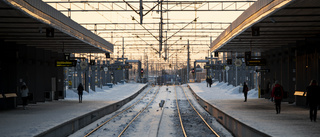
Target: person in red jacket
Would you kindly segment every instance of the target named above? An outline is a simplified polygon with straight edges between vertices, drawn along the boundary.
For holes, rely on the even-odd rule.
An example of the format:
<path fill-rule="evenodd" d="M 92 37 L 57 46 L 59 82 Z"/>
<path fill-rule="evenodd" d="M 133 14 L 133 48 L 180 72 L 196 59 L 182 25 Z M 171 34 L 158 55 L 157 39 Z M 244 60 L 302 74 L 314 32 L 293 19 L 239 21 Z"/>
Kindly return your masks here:
<path fill-rule="evenodd" d="M 273 97 L 275 102 L 276 112 L 276 114 L 280 114 L 281 108 L 281 103 L 283 96 L 283 92 L 284 94 L 282 86 L 280 85 L 278 81 L 275 81 L 275 86 L 273 87 L 271 97 Z"/>

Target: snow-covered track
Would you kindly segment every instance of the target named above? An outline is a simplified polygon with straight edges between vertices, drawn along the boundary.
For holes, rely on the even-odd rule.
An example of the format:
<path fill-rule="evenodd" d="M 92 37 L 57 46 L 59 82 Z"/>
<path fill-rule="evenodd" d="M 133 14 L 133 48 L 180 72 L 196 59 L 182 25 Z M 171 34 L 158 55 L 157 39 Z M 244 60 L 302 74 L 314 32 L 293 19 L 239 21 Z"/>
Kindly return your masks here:
<path fill-rule="evenodd" d="M 153 101 L 157 95 L 160 89 L 159 87 L 158 89 L 154 95 L 153 97 L 143 109 L 132 119 L 122 131 L 118 136 L 119 137 L 123 134 L 133 121 L 147 108 Z"/>
<path fill-rule="evenodd" d="M 146 92 L 147 93 L 143 95 L 145 96 L 143 96 L 136 102 L 130 106 L 118 113 L 106 121 L 104 122 L 100 125 L 93 129 L 88 133 L 83 137 L 87 137 L 91 135 L 95 132 L 97 131 L 102 127 L 112 120 L 119 116 L 121 114 L 125 112 L 137 104 L 145 98 L 148 93 L 149 95 L 149 93 L 152 88 L 151 88 Z M 158 92 L 160 88 L 156 91 Z M 153 96 L 155 97 L 157 93 Z M 120 136 L 122 133 L 119 135 Z"/>
<path fill-rule="evenodd" d="M 188 129 L 187 131 L 183 123 L 193 123 L 191 124 L 196 125 L 194 124 L 200 120 L 190 119 L 190 117 L 192 117 L 194 118 L 198 116 L 202 121 L 204 124 L 204 125 L 199 123 L 197 126 L 206 125 L 207 129 L 211 130 L 210 131 L 210 134 L 214 135 L 218 137 L 220 137 L 217 133 L 206 121 L 196 109 L 192 104 L 186 93 L 186 91 L 180 86 L 179 86 L 182 90 L 186 99 L 189 103 L 193 110 L 194 110 L 193 114 L 189 112 L 188 113 L 188 109 L 190 110 L 191 109 L 187 107 L 189 106 L 181 106 L 181 104 L 179 108 L 179 101 L 182 102 L 180 101 L 182 100 L 178 100 L 177 90 L 175 85 L 175 89 L 176 103 L 177 109 L 180 121 L 181 128 L 183 133 L 184 137 L 187 137 Z M 209 132 L 208 130 L 205 132 Z M 190 133 L 191 134 L 192 134 L 191 130 Z M 195 111 L 196 114 L 194 114 Z M 192 121 L 193 120 L 195 121 Z"/>

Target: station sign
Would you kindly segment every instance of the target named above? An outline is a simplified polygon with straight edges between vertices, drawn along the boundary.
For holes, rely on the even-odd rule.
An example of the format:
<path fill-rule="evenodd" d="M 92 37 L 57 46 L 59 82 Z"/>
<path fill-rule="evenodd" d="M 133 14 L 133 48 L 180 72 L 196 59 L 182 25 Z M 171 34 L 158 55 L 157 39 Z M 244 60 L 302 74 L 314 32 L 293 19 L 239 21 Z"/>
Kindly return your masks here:
<path fill-rule="evenodd" d="M 108 71 L 108 67 L 104 67 L 104 71 L 107 72 Z"/>
<path fill-rule="evenodd" d="M 230 68 L 229 66 L 225 66 L 225 70 L 227 71 L 231 69 Z"/>
<path fill-rule="evenodd" d="M 75 67 L 77 63 L 77 61 L 75 60 L 57 60 L 55 64 L 56 64 L 56 67 Z"/>
<path fill-rule="evenodd" d="M 206 64 L 204 67 L 204 69 L 211 69 L 213 67 L 209 64 Z"/>
<path fill-rule="evenodd" d="M 265 66 L 266 64 L 266 60 L 264 59 L 249 59 L 251 60 L 246 60 L 246 66 Z"/>
<path fill-rule="evenodd" d="M 128 64 L 127 64 L 122 67 L 125 69 L 132 69 L 132 65 Z"/>
<path fill-rule="evenodd" d="M 213 64 L 206 64 L 204 67 L 204 69 L 214 69 L 215 68 Z"/>
<path fill-rule="evenodd" d="M 257 69 L 256 72 L 270 72 L 270 69 Z"/>
<path fill-rule="evenodd" d="M 116 67 L 116 70 L 122 70 L 122 66 L 120 65 Z"/>
<path fill-rule="evenodd" d="M 83 62 L 80 62 L 80 66 L 82 70 L 86 69 L 88 65 L 89 64 L 85 61 L 81 61 Z"/>
<path fill-rule="evenodd" d="M 240 59 L 236 59 L 234 63 L 236 67 L 237 65 L 238 67 L 242 65 L 242 61 Z"/>

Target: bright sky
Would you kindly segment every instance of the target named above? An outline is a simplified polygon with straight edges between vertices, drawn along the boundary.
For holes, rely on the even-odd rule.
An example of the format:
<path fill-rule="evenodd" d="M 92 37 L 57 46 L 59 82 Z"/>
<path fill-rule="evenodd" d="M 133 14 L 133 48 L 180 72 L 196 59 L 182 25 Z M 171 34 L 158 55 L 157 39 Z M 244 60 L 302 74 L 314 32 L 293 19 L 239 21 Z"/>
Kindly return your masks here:
<path fill-rule="evenodd" d="M 139 25 L 140 19 L 139 15 L 121 0 L 114 0 L 116 3 L 110 3 L 110 1 L 101 1 L 103 3 L 94 3 L 89 1 L 98 1 L 100 0 L 87 0 L 89 3 L 77 3 L 73 0 L 69 0 L 74 3 L 61 3 L 63 2 L 67 2 L 68 0 L 42 0 L 45 2 L 49 2 L 48 4 L 60 11 L 67 16 L 71 14 L 71 18 L 88 29 L 92 31 L 101 37 L 114 44 L 114 57 L 122 57 L 122 49 L 123 41 L 124 39 L 125 51 L 125 57 L 134 60 L 140 60 L 144 63 L 147 57 L 149 62 L 159 62 L 159 40 L 159 30 L 160 14 L 157 7 L 152 11 L 143 17 L 143 25 Z M 167 44 L 168 50 L 167 56 L 170 60 L 179 62 L 177 66 L 181 66 L 186 63 L 187 49 L 187 41 L 189 40 L 191 56 L 191 61 L 196 60 L 202 60 L 209 55 L 208 54 L 211 36 L 213 41 L 228 25 L 240 15 L 244 11 L 226 11 L 238 9 L 244 10 L 254 3 L 243 2 L 244 1 L 253 1 L 251 0 L 237 0 L 242 2 L 229 2 L 234 0 L 223 0 L 230 3 L 215 2 L 204 0 L 205 2 L 197 4 L 183 3 L 178 2 L 172 3 L 163 3 L 163 10 L 183 10 L 181 11 L 171 11 L 163 13 L 163 23 L 169 23 L 169 25 L 165 24 L 163 26 L 163 41 L 164 41 L 168 38 Z M 156 5 L 155 0 L 144 0 L 144 9 L 148 10 Z M 138 0 L 132 0 L 127 2 L 139 13 L 139 5 Z M 165 57 L 165 42 L 163 42 L 162 50 L 162 56 Z M 122 10 L 126 9 L 129 11 L 102 11 L 105 10 L 111 10 Z M 93 11 L 76 11 L 74 10 L 95 10 Z M 95 27 L 95 23 L 105 23 L 103 24 L 99 24 Z M 196 22 L 191 22 L 196 18 L 198 18 Z M 209 10 L 207 9 L 216 11 L 201 11 L 202 10 Z M 184 0 L 178 0 L 176 1 L 187 2 Z M 68 13 L 68 9 L 71 9 L 71 13 Z M 217 11 L 222 9 L 223 7 L 224 11 Z M 97 32 L 93 31 L 96 27 Z M 164 61 L 162 58 L 161 60 L 162 64 Z M 144 15 L 147 11 L 143 11 Z M 92 23 L 86 25 L 84 23 Z M 168 62 L 172 64 L 174 62 Z M 132 19 L 133 16 L 135 20 Z"/>

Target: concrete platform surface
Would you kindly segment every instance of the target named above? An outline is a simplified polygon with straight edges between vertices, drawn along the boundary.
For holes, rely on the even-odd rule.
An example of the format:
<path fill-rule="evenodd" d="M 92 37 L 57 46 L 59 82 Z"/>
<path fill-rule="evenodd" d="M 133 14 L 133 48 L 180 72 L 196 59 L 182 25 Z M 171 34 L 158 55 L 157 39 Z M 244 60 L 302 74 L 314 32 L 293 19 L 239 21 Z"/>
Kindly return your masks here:
<path fill-rule="evenodd" d="M 94 100 L 93 98 L 89 99 L 90 96 L 83 97 L 83 102 L 80 104 L 77 98 L 64 100 L 43 102 L 39 102 L 35 104 L 30 104 L 27 106 L 27 110 L 23 110 L 22 106 L 18 106 L 16 109 L 8 110 L 0 110 L 0 137 L 28 137 L 35 136 L 54 128 L 64 123 L 89 113 L 105 107 L 120 101 L 136 93 L 141 89 L 147 85 L 145 84 L 125 84 L 122 86 L 117 86 L 112 89 L 106 90 L 107 94 L 102 94 L 102 92 L 95 94 L 102 95 L 108 95 L 100 98 L 105 98 L 105 100 Z"/>
<path fill-rule="evenodd" d="M 274 103 L 266 99 L 249 99 L 246 103 L 241 99 L 236 99 L 234 100 L 208 100 L 208 102 L 227 114 L 253 128 L 254 128 L 271 136 L 278 137 L 302 137 L 306 136 L 311 137 L 320 137 L 320 120 L 318 117 L 318 122 L 311 122 L 309 118 L 309 112 L 308 108 L 297 107 L 297 106 L 293 104 L 289 104 L 286 102 L 282 102 L 281 107 L 281 114 L 276 114 Z"/>

